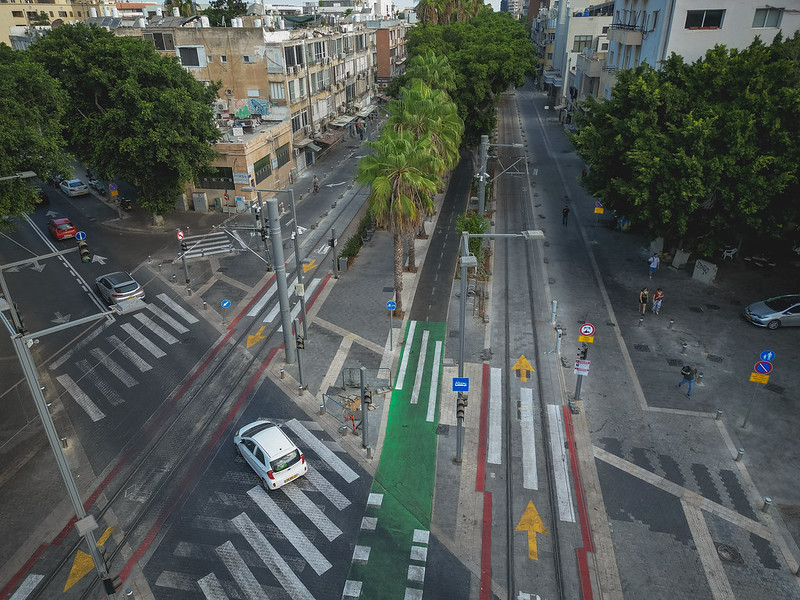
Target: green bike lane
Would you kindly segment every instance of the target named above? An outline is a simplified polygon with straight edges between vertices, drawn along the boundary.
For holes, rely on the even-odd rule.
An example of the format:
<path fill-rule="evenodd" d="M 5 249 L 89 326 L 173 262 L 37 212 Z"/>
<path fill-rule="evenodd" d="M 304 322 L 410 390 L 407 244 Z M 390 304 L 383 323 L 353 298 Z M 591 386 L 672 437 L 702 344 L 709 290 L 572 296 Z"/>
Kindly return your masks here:
<path fill-rule="evenodd" d="M 427 557 L 436 470 L 438 406 L 446 323 L 413 321 L 408 324 L 395 387 L 392 394 L 381 455 L 357 541 L 343 596 L 347 598 L 392 599 L 421 598 Z"/>

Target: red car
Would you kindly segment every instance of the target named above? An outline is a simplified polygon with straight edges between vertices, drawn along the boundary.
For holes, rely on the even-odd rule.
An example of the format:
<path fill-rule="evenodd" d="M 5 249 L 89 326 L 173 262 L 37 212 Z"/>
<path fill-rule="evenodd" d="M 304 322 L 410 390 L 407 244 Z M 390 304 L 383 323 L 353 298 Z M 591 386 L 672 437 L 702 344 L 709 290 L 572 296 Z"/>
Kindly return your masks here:
<path fill-rule="evenodd" d="M 51 219 L 48 224 L 48 229 L 55 239 L 60 240 L 68 238 L 73 238 L 78 231 L 68 218 L 59 218 L 57 219 Z"/>

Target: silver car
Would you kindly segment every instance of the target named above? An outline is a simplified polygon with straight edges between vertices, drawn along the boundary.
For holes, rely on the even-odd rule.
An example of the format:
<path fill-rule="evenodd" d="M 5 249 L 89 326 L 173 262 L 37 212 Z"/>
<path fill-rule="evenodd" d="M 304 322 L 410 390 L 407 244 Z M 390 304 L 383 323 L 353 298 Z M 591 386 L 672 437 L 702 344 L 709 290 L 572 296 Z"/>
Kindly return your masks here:
<path fill-rule="evenodd" d="M 97 289 L 106 301 L 110 304 L 116 304 L 126 300 L 138 299 L 145 300 L 145 293 L 143 288 L 129 273 L 120 271 L 101 276 L 96 279 Z"/>
<path fill-rule="evenodd" d="M 745 308 L 744 314 L 745 318 L 755 325 L 773 330 L 783 326 L 800 326 L 800 294 L 778 296 L 751 304 Z"/>
<path fill-rule="evenodd" d="M 71 197 L 85 195 L 89 193 L 89 187 L 79 179 L 62 180 L 59 185 L 61 189 L 66 195 Z"/>

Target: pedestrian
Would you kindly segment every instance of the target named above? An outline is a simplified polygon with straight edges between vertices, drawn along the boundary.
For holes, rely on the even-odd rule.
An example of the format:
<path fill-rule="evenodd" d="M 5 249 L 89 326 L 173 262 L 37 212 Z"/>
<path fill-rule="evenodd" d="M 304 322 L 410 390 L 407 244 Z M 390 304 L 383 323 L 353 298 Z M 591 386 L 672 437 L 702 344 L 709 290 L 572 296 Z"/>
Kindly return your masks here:
<path fill-rule="evenodd" d="M 649 294 L 647 287 L 645 287 L 640 291 L 639 298 L 639 309 L 642 315 L 646 314 L 645 313 L 646 307 L 648 302 Z"/>
<path fill-rule="evenodd" d="M 677 385 L 679 389 L 684 383 L 688 382 L 688 387 L 687 398 L 690 398 L 694 383 L 697 377 L 697 370 L 694 364 L 683 366 L 681 371 L 682 379 Z"/>
<path fill-rule="evenodd" d="M 568 218 L 570 211 L 569 207 L 565 205 L 565 206 L 562 211 L 562 225 L 567 226 L 568 222 Z"/>
<path fill-rule="evenodd" d="M 663 289 L 659 287 L 654 293 L 653 295 L 652 312 L 657 315 L 660 313 L 661 305 L 663 301 L 664 295 Z"/>
<path fill-rule="evenodd" d="M 364 131 L 362 127 L 361 129 L 359 129 L 360 140 L 363 142 L 364 138 Z"/>
<path fill-rule="evenodd" d="M 648 259 L 649 267 L 649 276 L 651 280 L 656 271 L 659 267 L 660 259 L 657 253 L 654 253 L 653 256 Z"/>

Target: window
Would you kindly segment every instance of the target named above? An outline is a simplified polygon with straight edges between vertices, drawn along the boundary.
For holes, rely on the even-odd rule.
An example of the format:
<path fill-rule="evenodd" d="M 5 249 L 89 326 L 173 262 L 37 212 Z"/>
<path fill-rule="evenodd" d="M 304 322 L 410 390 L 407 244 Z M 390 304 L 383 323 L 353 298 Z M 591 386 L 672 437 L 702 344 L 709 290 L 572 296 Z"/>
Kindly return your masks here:
<path fill-rule="evenodd" d="M 722 25 L 724 10 L 701 10 L 693 11 L 687 11 L 685 25 L 685 29 L 719 29 Z"/>
<path fill-rule="evenodd" d="M 220 55 L 220 62 L 225 63 L 227 62 L 227 56 L 225 55 Z"/>
<path fill-rule="evenodd" d="M 551 52 L 549 53 L 547 53 L 547 60 L 552 60 L 553 58 L 553 53 Z"/>
<path fill-rule="evenodd" d="M 770 8 L 764 8 L 762 9 L 756 9 L 752 27 L 755 28 L 776 28 L 780 26 L 783 10 L 784 9 Z"/>
<path fill-rule="evenodd" d="M 592 44 L 593 35 L 576 35 L 574 38 L 572 52 L 581 52 L 585 48 L 590 48 Z"/>
<path fill-rule="evenodd" d="M 266 461 L 264 455 L 262 451 L 259 447 L 256 447 L 255 456 L 256 460 L 257 460 L 263 464 L 266 465 Z"/>
<path fill-rule="evenodd" d="M 256 183 L 260 183 L 266 179 L 270 176 L 272 172 L 271 165 L 271 158 L 269 154 L 263 158 L 259 160 L 254 164 L 255 178 Z"/>
<path fill-rule="evenodd" d="M 200 63 L 197 48 L 189 47 L 179 48 L 179 55 L 181 60 L 181 64 L 186 67 L 199 67 Z"/>
<path fill-rule="evenodd" d="M 289 99 L 292 103 L 296 101 L 296 97 L 297 95 L 296 90 L 296 86 L 297 80 L 288 80 L 289 95 Z"/>
<path fill-rule="evenodd" d="M 276 83 L 270 83 L 270 98 L 273 100 L 281 100 L 285 99 L 285 89 L 284 84 L 280 82 Z"/>
<path fill-rule="evenodd" d="M 260 90 L 258 89 L 247 89 L 247 97 L 252 98 L 256 98 L 260 97 Z"/>
<path fill-rule="evenodd" d="M 308 110 L 304 109 L 292 114 L 292 128 L 293 134 L 309 124 L 307 111 Z"/>
<path fill-rule="evenodd" d="M 162 51 L 174 51 L 175 49 L 173 34 L 171 33 L 149 32 L 144 32 L 142 35 L 143 39 L 152 41 L 156 49 Z"/>
<path fill-rule="evenodd" d="M 12 16 L 16 18 L 24 18 L 23 11 L 12 11 Z"/>
<path fill-rule="evenodd" d="M 601 46 L 601 51 L 607 51 L 609 47 L 609 44 L 607 43 L 602 43 Z"/>
<path fill-rule="evenodd" d="M 278 148 L 276 152 L 277 167 L 279 168 L 289 163 L 290 162 L 290 158 L 289 143 L 286 144 Z"/>
<path fill-rule="evenodd" d="M 59 17 L 63 17 L 66 18 L 67 16 L 67 12 L 65 11 L 58 11 Z"/>
<path fill-rule="evenodd" d="M 208 55 L 207 58 L 207 62 L 209 63 L 213 62 L 213 58 L 212 55 Z"/>
<path fill-rule="evenodd" d="M 304 98 L 306 95 L 306 77 L 302 77 L 298 79 L 299 95 L 300 98 Z"/>
<path fill-rule="evenodd" d="M 243 55 L 243 63 L 246 64 L 253 64 L 254 62 L 253 57 L 248 55 Z"/>
<path fill-rule="evenodd" d="M 609 28 L 608 26 L 604 26 L 603 28 L 602 26 L 602 34 L 604 34 L 604 35 L 608 33 Z"/>
<path fill-rule="evenodd" d="M 196 183 L 196 187 L 203 189 L 234 189 L 233 172 L 231 167 L 206 167 L 198 176 Z"/>

